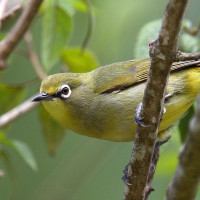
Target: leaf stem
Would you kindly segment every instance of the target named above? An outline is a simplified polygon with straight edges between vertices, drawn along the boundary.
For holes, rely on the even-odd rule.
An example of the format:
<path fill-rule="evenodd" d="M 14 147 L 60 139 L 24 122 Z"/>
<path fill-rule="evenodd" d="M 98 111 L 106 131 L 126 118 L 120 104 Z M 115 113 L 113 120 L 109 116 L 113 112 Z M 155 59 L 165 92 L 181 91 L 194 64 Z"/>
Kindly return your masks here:
<path fill-rule="evenodd" d="M 47 76 L 45 72 L 43 70 L 40 63 L 39 58 L 34 49 L 33 43 L 33 39 L 32 35 L 30 31 L 27 31 L 25 35 L 24 34 L 24 39 L 28 50 L 28 54 L 34 70 L 35 70 L 36 73 L 39 79 L 42 80 L 46 78 Z"/>

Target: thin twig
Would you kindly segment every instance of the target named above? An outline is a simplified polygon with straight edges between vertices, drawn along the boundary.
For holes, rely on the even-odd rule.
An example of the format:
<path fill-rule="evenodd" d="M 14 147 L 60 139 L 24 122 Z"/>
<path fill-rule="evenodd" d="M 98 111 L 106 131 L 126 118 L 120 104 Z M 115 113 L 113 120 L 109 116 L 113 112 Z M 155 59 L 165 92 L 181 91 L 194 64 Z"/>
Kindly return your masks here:
<path fill-rule="evenodd" d="M 197 35 L 200 31 L 200 24 L 199 22 L 198 26 L 191 28 L 186 27 L 188 26 L 183 27 L 183 30 L 187 33 L 193 36 L 197 36 Z"/>
<path fill-rule="evenodd" d="M 187 53 L 179 51 L 178 52 L 176 56 L 176 60 L 177 62 L 180 61 L 195 60 L 199 60 L 200 58 L 200 52 L 194 53 Z"/>
<path fill-rule="evenodd" d="M 81 46 L 81 50 L 84 51 L 84 50 L 87 46 L 92 33 L 94 22 L 94 15 L 92 10 L 92 6 L 90 2 L 87 1 L 89 0 L 83 0 L 83 1 L 87 7 L 88 11 L 88 27 L 86 35 L 83 42 Z"/>
<path fill-rule="evenodd" d="M 19 5 L 16 5 L 8 11 L 5 12 L 1 19 L 1 23 L 2 22 L 11 17 L 18 13 L 22 8 L 22 4 L 17 4 Z"/>
<path fill-rule="evenodd" d="M 11 31 L 6 37 L 0 44 L 0 69 L 4 69 L 6 66 L 6 61 L 10 54 L 16 46 L 23 36 L 25 32 L 26 32 L 32 21 L 38 10 L 40 5 L 42 2 L 42 0 L 29 0 L 28 4 L 22 13 L 20 17 L 15 25 Z"/>
<path fill-rule="evenodd" d="M 30 31 L 27 31 L 25 35 L 24 34 L 24 38 L 28 51 L 30 60 L 32 64 L 33 68 L 35 71 L 40 80 L 42 80 L 46 78 L 47 76 L 45 72 L 43 70 L 40 64 L 40 62 L 38 56 L 35 51 L 34 48 L 33 44 L 33 40 L 32 35 Z"/>
<path fill-rule="evenodd" d="M 136 115 L 136 120 L 139 121 L 135 136 L 130 163 L 128 169 L 127 178 L 130 183 L 125 185 L 124 194 L 123 200 L 143 200 L 145 195 L 145 191 L 153 154 L 154 150 L 155 142 L 157 137 L 160 120 L 162 113 L 165 93 L 170 71 L 171 65 L 173 61 L 175 61 L 177 46 L 178 37 L 183 17 L 188 0 L 169 0 L 166 8 L 158 38 L 151 46 L 150 52 L 151 58 L 151 64 L 149 74 L 142 104 Z"/>
<path fill-rule="evenodd" d="M 40 103 L 35 102 L 31 102 L 32 98 L 30 98 L 14 108 L 6 113 L 0 116 L 0 128 L 10 123 L 17 118 L 26 113 L 38 105 Z"/>
<path fill-rule="evenodd" d="M 200 162 L 199 158 L 200 152 L 200 102 L 200 95 L 198 98 L 197 107 L 197 111 L 195 115 L 190 122 L 189 132 L 188 132 L 187 136 L 188 136 L 184 145 L 181 150 L 179 158 L 179 163 L 177 167 L 172 181 L 169 186 L 166 195 L 166 199 L 164 200 L 193 200 L 195 197 L 198 188 L 198 184 L 200 179 Z"/>
<path fill-rule="evenodd" d="M 18 11 L 22 9 L 22 2 L 16 2 L 16 4 L 14 5 L 11 6 L 13 7 L 9 7 L 9 3 L 12 1 L 6 0 L 2 0 L 0 3 L 0 23 L 2 24 L 3 21 L 11 17 L 17 13 Z"/>

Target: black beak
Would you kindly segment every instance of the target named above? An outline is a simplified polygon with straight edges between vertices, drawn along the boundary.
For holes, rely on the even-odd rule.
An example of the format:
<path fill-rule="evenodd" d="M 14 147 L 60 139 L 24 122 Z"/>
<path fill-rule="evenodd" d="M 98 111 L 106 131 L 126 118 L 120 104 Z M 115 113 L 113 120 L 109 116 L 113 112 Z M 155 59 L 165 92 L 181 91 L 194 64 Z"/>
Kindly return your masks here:
<path fill-rule="evenodd" d="M 53 99 L 54 98 L 50 95 L 43 92 L 40 93 L 34 96 L 32 100 L 31 99 L 32 102 L 45 101 L 52 101 Z"/>

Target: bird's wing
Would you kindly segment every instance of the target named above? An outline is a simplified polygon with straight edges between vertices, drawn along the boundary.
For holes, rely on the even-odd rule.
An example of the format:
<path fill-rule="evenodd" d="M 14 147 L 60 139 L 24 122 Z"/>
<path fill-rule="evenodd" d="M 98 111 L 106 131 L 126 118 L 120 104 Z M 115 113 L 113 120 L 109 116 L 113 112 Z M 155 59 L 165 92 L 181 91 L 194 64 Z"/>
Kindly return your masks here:
<path fill-rule="evenodd" d="M 98 93 L 109 93 L 113 91 L 120 90 L 122 90 L 127 87 L 131 85 L 138 84 L 141 82 L 145 81 L 147 79 L 150 62 L 150 60 L 148 59 L 141 59 L 139 60 L 134 60 L 123 62 L 116 63 L 99 68 L 97 70 L 93 71 L 94 73 L 95 80 L 96 86 L 95 92 Z"/>
<path fill-rule="evenodd" d="M 121 62 L 105 66 L 93 71 L 94 75 L 95 83 L 96 87 L 95 88 L 95 93 L 106 94 L 106 93 L 110 93 L 114 91 L 120 91 L 141 83 L 145 81 L 146 81 L 148 74 L 150 63 L 150 59 L 140 59 L 136 60 L 132 60 L 124 62 Z M 176 62 L 172 64 L 171 72 L 179 71 L 192 65 L 197 66 L 195 65 L 200 64 L 200 61 L 185 61 L 181 62 Z"/>

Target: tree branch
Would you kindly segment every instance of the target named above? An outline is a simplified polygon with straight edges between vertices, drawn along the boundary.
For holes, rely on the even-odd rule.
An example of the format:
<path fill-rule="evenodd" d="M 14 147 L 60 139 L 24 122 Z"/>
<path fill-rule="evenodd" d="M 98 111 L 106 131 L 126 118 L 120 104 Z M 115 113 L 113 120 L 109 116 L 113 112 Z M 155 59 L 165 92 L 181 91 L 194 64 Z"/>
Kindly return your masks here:
<path fill-rule="evenodd" d="M 16 13 L 22 9 L 22 2 L 15 2 L 17 3 L 11 6 L 9 6 L 9 2 L 10 3 L 12 2 L 8 0 L 1 0 L 0 5 L 0 27 L 1 29 L 2 22 L 7 19 L 11 17 L 16 14 Z"/>
<path fill-rule="evenodd" d="M 2 20 L 4 16 L 4 12 L 5 13 L 8 2 L 8 0 L 2 0 L 0 3 L 0 30 L 2 25 Z"/>
<path fill-rule="evenodd" d="M 199 95 L 197 105 L 198 103 L 198 108 L 196 113 L 195 115 L 190 122 L 190 126 L 188 136 L 184 145 L 180 153 L 179 159 L 179 163 L 177 167 L 172 181 L 169 186 L 166 195 L 166 199 L 164 200 L 190 200 L 194 199 L 198 188 L 198 184 L 200 179 L 200 162 L 199 158 L 200 150 L 200 102 L 200 97 Z"/>
<path fill-rule="evenodd" d="M 14 108 L 6 113 L 0 116 L 0 128 L 8 124 L 17 118 L 29 111 L 39 104 L 40 103 L 35 102 L 31 102 L 32 98 L 30 98 Z"/>
<path fill-rule="evenodd" d="M 5 12 L 1 19 L 1 23 L 2 22 L 7 19 L 13 16 L 19 12 L 22 8 L 22 5 L 20 4 L 15 6 L 10 10 Z"/>
<path fill-rule="evenodd" d="M 183 30 L 187 33 L 193 36 L 195 36 L 199 33 L 200 29 L 200 24 L 199 22 L 198 26 L 190 28 L 186 27 L 188 26 L 183 27 Z"/>
<path fill-rule="evenodd" d="M 200 59 L 200 52 L 194 53 L 187 53 L 179 51 L 178 50 L 176 57 L 176 61 L 183 61 L 192 60 L 196 60 Z"/>
<path fill-rule="evenodd" d="M 151 64 L 149 74 L 147 81 L 147 86 L 145 90 L 143 101 L 140 110 L 137 110 L 136 116 L 136 120 L 140 121 L 144 124 L 143 126 L 139 124 L 138 125 L 134 141 L 130 163 L 128 169 L 127 178 L 130 183 L 125 185 L 124 194 L 123 200 L 143 200 L 145 193 L 145 188 L 147 181 L 156 139 L 157 137 L 159 124 L 163 109 L 164 98 L 167 84 L 169 76 L 171 65 L 175 59 L 177 48 L 177 42 L 180 29 L 183 17 L 188 0 L 169 0 L 166 8 L 161 27 L 158 39 L 153 43 L 150 50 L 151 60 Z"/>
<path fill-rule="evenodd" d="M 16 46 L 19 41 L 20 41 L 24 34 L 27 30 L 30 25 L 30 24 L 37 12 L 39 7 L 42 2 L 42 0 L 29 0 L 27 7 L 24 10 L 21 15 L 19 19 L 11 31 L 6 37 L 0 44 L 0 69 L 4 69 L 6 66 L 6 60 L 9 56 L 10 54 Z"/>

